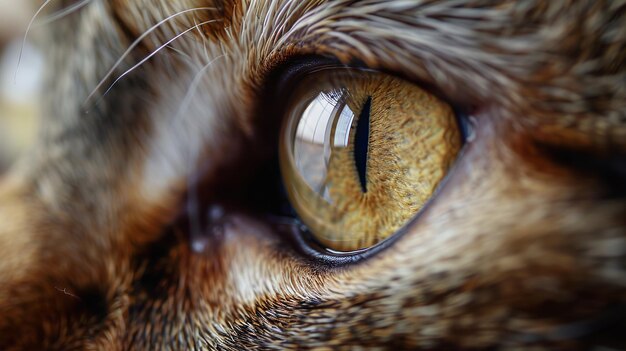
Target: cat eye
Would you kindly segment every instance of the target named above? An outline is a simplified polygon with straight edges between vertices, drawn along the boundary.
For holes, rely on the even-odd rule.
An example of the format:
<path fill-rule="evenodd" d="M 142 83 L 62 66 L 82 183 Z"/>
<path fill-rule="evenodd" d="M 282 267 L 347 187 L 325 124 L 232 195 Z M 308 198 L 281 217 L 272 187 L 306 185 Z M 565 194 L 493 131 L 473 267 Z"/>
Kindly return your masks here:
<path fill-rule="evenodd" d="M 287 195 L 293 207 L 316 241 L 331 251 L 350 252 L 369 248 L 392 236 L 419 212 L 432 195 L 457 157 L 462 145 L 462 135 L 452 108 L 435 96 L 404 80 L 374 71 L 345 68 L 326 68 L 308 74 L 303 77 L 288 98 L 280 141 L 280 164 Z"/>

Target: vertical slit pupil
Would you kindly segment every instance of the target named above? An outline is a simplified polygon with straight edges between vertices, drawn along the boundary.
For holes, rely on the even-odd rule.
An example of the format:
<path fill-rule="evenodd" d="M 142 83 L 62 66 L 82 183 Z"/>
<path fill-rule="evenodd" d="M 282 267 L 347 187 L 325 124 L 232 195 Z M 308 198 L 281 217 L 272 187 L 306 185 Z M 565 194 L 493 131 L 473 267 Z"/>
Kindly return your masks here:
<path fill-rule="evenodd" d="M 357 121 L 355 140 L 354 157 L 362 192 L 367 193 L 367 169 L 368 151 L 370 135 L 370 118 L 372 97 L 368 96 Z"/>

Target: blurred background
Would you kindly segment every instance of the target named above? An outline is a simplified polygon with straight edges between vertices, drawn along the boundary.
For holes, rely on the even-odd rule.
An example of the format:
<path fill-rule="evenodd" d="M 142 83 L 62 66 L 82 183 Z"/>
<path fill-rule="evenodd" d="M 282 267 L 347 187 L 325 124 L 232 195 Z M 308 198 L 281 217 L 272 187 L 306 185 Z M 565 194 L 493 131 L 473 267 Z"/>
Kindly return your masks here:
<path fill-rule="evenodd" d="M 18 0 L 0 0 L 0 175 L 35 141 L 37 126 L 37 118 L 40 114 L 38 101 L 42 93 L 41 89 L 43 65 L 44 59 L 36 48 L 27 40 L 23 47 L 22 56 L 18 70 L 18 59 L 23 42 L 25 30 L 35 11 L 36 1 Z"/>

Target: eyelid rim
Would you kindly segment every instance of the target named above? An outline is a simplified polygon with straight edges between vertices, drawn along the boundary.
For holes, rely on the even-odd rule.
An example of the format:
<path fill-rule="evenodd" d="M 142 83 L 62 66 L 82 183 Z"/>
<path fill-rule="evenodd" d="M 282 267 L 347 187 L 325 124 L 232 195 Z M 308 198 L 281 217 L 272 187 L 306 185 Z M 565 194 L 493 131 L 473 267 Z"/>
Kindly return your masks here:
<path fill-rule="evenodd" d="M 447 185 L 450 177 L 458 166 L 458 161 L 466 152 L 469 141 L 463 145 L 454 163 L 438 185 L 432 195 L 418 212 L 399 229 L 389 237 L 371 247 L 355 251 L 343 252 L 336 251 L 323 247 L 312 235 L 298 217 L 294 223 L 287 225 L 283 224 L 279 230 L 286 237 L 297 252 L 305 259 L 327 268 L 336 268 L 359 263 L 364 260 L 370 259 L 384 251 L 394 244 L 415 226 L 421 217 L 437 199 L 439 195 Z"/>
<path fill-rule="evenodd" d="M 339 268 L 359 263 L 375 256 L 386 250 L 413 228 L 418 220 L 438 197 L 440 193 L 446 186 L 450 177 L 458 166 L 458 162 L 466 152 L 467 147 L 471 142 L 476 122 L 466 110 L 457 106 L 435 89 L 431 89 L 428 85 L 424 87 L 417 82 L 407 80 L 439 98 L 451 106 L 455 114 L 462 140 L 462 146 L 453 164 L 424 205 L 418 212 L 399 229 L 389 237 L 368 248 L 346 252 L 335 251 L 324 247 L 317 241 L 294 211 L 296 217 L 293 224 L 282 223 L 276 227 L 277 231 L 281 232 L 301 258 L 309 261 L 317 266 L 329 269 L 334 268 Z M 274 89 L 270 100 L 288 99 L 289 92 L 293 91 L 301 76 L 329 69 L 353 69 L 379 72 L 403 79 L 402 77 L 389 71 L 372 69 L 358 64 L 352 65 L 343 64 L 333 57 L 314 56 L 305 56 L 296 58 L 284 63 L 275 73 L 271 85 Z M 282 126 L 284 116 L 281 112 L 280 122 Z M 280 92 L 288 92 L 284 97 Z"/>

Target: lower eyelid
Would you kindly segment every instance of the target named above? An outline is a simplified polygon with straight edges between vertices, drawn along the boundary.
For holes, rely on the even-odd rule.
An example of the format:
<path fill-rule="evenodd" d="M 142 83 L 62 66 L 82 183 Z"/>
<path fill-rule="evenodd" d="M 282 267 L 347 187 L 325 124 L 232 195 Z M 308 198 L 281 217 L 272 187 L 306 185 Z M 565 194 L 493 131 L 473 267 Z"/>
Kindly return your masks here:
<path fill-rule="evenodd" d="M 393 132 L 395 134 L 388 134 L 389 141 L 386 136 L 383 144 L 377 143 L 373 144 L 374 150 L 371 157 L 374 157 L 372 164 L 376 166 L 372 169 L 375 171 L 374 176 L 381 171 L 386 172 L 384 168 L 395 165 L 398 160 L 401 162 L 397 165 L 402 165 L 409 168 L 402 168 L 403 172 L 412 170 L 412 161 L 407 161 L 414 158 L 407 153 L 413 154 L 411 150 L 420 151 L 419 149 L 412 149 L 412 147 L 421 147 L 419 141 L 421 137 L 436 138 L 428 142 L 436 142 L 428 147 L 440 148 L 440 150 L 445 150 L 448 144 L 457 145 L 448 151 L 442 151 L 446 154 L 453 155 L 457 153 L 462 141 L 462 132 L 459 130 L 453 132 L 452 129 L 456 128 L 461 129 L 458 125 L 455 114 L 447 107 L 440 111 L 447 109 L 451 112 L 434 112 L 445 105 L 436 98 L 425 93 L 409 83 L 401 81 L 396 78 L 392 78 L 383 74 L 370 71 L 350 70 L 346 70 L 348 72 L 345 78 L 341 78 L 342 71 L 330 71 L 328 72 L 318 71 L 312 74 L 315 77 L 322 77 L 321 81 L 326 83 L 321 83 L 320 88 L 327 84 L 332 87 L 335 84 L 343 84 L 349 82 L 347 85 L 355 87 L 350 89 L 370 89 L 367 84 L 373 84 L 371 87 L 372 91 L 378 91 L 380 92 L 369 96 L 375 96 L 373 108 L 376 114 L 384 113 L 386 117 L 381 117 L 375 115 L 375 124 L 372 132 L 377 138 L 387 133 Z M 409 208 L 414 207 L 392 208 L 382 207 L 374 212 L 359 212 L 358 207 L 353 207 L 356 205 L 350 205 L 351 199 L 356 200 L 362 196 L 357 194 L 362 192 L 367 196 L 362 199 L 368 198 L 365 187 L 359 186 L 359 190 L 354 189 L 355 192 L 342 193 L 345 195 L 339 195 L 344 191 L 337 187 L 345 180 L 349 180 L 353 184 L 359 183 L 356 181 L 358 173 L 355 168 L 354 174 L 351 170 L 347 173 L 339 173 L 335 174 L 335 178 L 331 178 L 331 185 L 334 186 L 335 195 L 332 195 L 332 188 L 328 188 L 331 190 L 330 196 L 339 196 L 329 203 L 328 200 L 318 202 L 324 197 L 329 196 L 326 190 L 319 195 L 315 195 L 309 190 L 310 185 L 305 181 L 297 181 L 301 177 L 297 174 L 303 171 L 296 168 L 291 168 L 285 165 L 293 162 L 293 154 L 294 150 L 292 146 L 287 146 L 287 150 L 291 150 L 286 153 L 282 151 L 286 145 L 290 145 L 291 141 L 285 141 L 290 140 L 296 135 L 296 130 L 292 129 L 286 134 L 283 133 L 281 145 L 281 166 L 285 180 L 289 184 L 287 187 L 292 203 L 295 201 L 296 210 L 303 218 L 304 223 L 311 226 L 311 236 L 317 240 L 321 240 L 322 246 L 327 246 L 330 251 L 326 252 L 339 256 L 338 252 L 332 252 L 335 245 L 341 251 L 349 251 L 353 253 L 359 249 L 366 249 L 371 247 L 375 244 L 385 240 L 381 240 L 391 236 L 402 226 L 403 222 L 413 217 L 428 199 L 431 194 L 427 193 L 420 195 L 419 191 L 426 191 L 433 192 L 438 183 L 445 173 L 453 159 L 448 159 L 440 166 L 435 167 L 442 167 L 443 171 L 437 171 L 434 173 L 426 173 L 420 182 L 432 182 L 425 188 L 423 183 L 420 187 L 404 188 L 410 196 L 425 196 L 422 198 L 416 198 L 418 207 L 411 211 L 409 215 L 401 217 L 403 219 L 398 219 L 397 214 L 393 214 L 390 218 L 395 218 L 393 226 L 397 229 L 379 229 L 378 225 L 375 227 L 370 227 L 378 237 L 370 238 L 361 236 L 364 234 L 359 234 L 361 239 L 354 237 L 352 233 L 367 233 L 368 228 L 370 221 L 377 221 L 379 216 L 387 214 L 391 214 L 395 211 L 405 211 Z M 391 178 L 383 175 L 380 179 L 385 181 L 372 189 L 383 192 L 370 199 L 369 201 L 373 201 L 370 206 L 378 206 L 383 205 L 379 201 L 392 194 L 398 191 L 394 186 L 386 184 L 390 181 L 394 182 L 402 179 L 405 173 L 390 173 Z M 382 124 L 377 127 L 376 123 L 381 123 L 380 118 L 397 118 L 406 113 L 406 121 L 411 121 L 407 128 L 406 122 L 397 122 L 403 124 L 401 127 L 387 129 L 395 124 Z M 350 164 L 354 162 L 353 157 L 343 158 L 341 163 L 333 165 L 334 156 L 330 158 L 331 162 L 327 163 L 325 167 L 330 167 L 329 170 L 336 169 L 341 169 L 341 167 L 349 167 L 345 170 L 351 169 Z M 430 131 L 427 126 L 431 123 L 438 123 L 446 118 L 450 119 L 448 123 L 434 128 L 443 128 L 446 132 L 443 134 L 432 134 L 436 129 Z M 392 155 L 378 152 L 375 148 L 383 145 L 387 145 L 396 149 L 391 149 Z M 314 80 L 312 83 L 300 83 L 300 90 L 316 89 L 317 81 Z M 417 116 L 420 115 L 419 113 L 436 113 L 436 115 L 428 117 L 418 117 L 426 119 L 415 125 Z M 334 206 L 339 206 L 344 209 L 341 211 L 346 211 L 346 208 L 353 208 L 353 210 L 347 210 L 348 212 L 343 212 L 340 217 L 336 217 Z M 418 109 L 414 112 L 420 111 L 420 104 L 435 104 L 429 105 L 426 110 L 431 112 L 420 112 L 414 115 L 411 109 Z M 426 158 L 420 158 L 421 162 L 432 162 L 436 160 L 435 155 L 440 155 L 440 152 L 435 152 L 433 155 Z M 367 101 L 367 96 L 357 98 L 358 101 L 351 104 L 354 106 L 353 110 L 362 105 L 359 101 Z M 332 235 L 327 239 L 323 239 L 319 235 L 324 232 Z M 382 100 L 383 104 L 386 99 L 391 99 L 392 105 L 380 105 Z M 392 113 L 384 112 L 391 108 L 400 108 L 400 110 L 393 110 L 397 113 Z M 395 144 L 398 142 L 406 143 L 401 140 L 409 140 L 410 144 Z M 333 75 L 325 81 L 324 74 Z M 285 117 L 291 119 L 300 117 L 297 114 L 290 117 Z M 292 100 L 299 97 L 297 92 L 296 95 L 292 95 Z M 414 91 L 424 95 L 418 95 L 414 96 L 409 94 L 419 94 L 410 91 Z M 357 230 L 349 226 L 357 224 Z M 409 103 L 413 98 L 418 98 L 415 96 L 421 96 L 416 100 Z M 420 169 L 417 174 L 423 174 L 424 170 Z M 391 156 L 392 158 L 388 161 L 381 161 Z M 335 232 L 341 235 L 338 237 L 333 237 Z M 286 129 L 295 128 L 293 125 L 294 122 L 290 122 L 293 126 Z M 324 178 L 335 173 L 328 173 Z M 437 141 L 440 137 L 444 137 L 441 141 Z M 317 200 L 313 201 L 317 196 L 321 196 Z M 352 187 L 348 182 L 345 186 Z M 421 150 L 422 153 L 431 151 Z M 377 223 L 386 223 L 384 218 L 383 221 Z M 407 177 L 403 182 L 410 180 Z M 350 221 L 346 221 L 346 218 L 351 218 Z M 400 152 L 398 155 L 392 152 Z M 351 196 L 357 196 L 357 198 L 351 198 Z M 310 205 L 315 202 L 318 205 Z M 356 116 L 358 112 L 352 113 Z M 446 115 L 447 113 L 449 117 L 442 117 Z M 335 203 L 329 207 L 328 204 Z M 357 212 L 350 212 L 350 211 L 358 210 Z M 407 107 L 410 111 L 405 111 Z M 371 222 L 372 224 L 376 224 L 377 222 Z M 380 161 L 377 159 L 383 157 Z M 437 177 L 432 179 L 428 177 Z M 372 213 L 367 216 L 366 213 Z M 444 115 L 437 115 L 437 113 L 442 114 Z M 383 94 L 379 96 L 375 94 Z M 398 107 L 390 107 L 392 106 L 400 106 Z M 435 110 L 431 109 L 435 106 Z M 384 167 L 381 169 L 376 167 Z M 453 157 L 451 156 L 443 156 L 446 157 Z M 304 174 L 305 178 L 308 175 Z M 374 185 L 378 184 L 375 181 Z M 344 218 L 347 215 L 351 216 Z M 417 129 L 410 129 L 412 128 L 419 128 Z M 397 161 L 390 161 L 395 159 Z M 392 180 L 397 178 L 399 180 Z M 310 200 L 303 200 L 307 198 Z M 337 77 L 335 74 L 339 74 Z M 423 116 L 429 116 L 427 114 Z M 454 134 L 448 134 L 452 132 Z M 432 188 L 433 190 L 427 190 Z M 425 127 L 428 129 L 423 129 Z M 304 196 L 304 198 L 299 197 Z M 357 223 L 362 222 L 362 224 Z"/>

